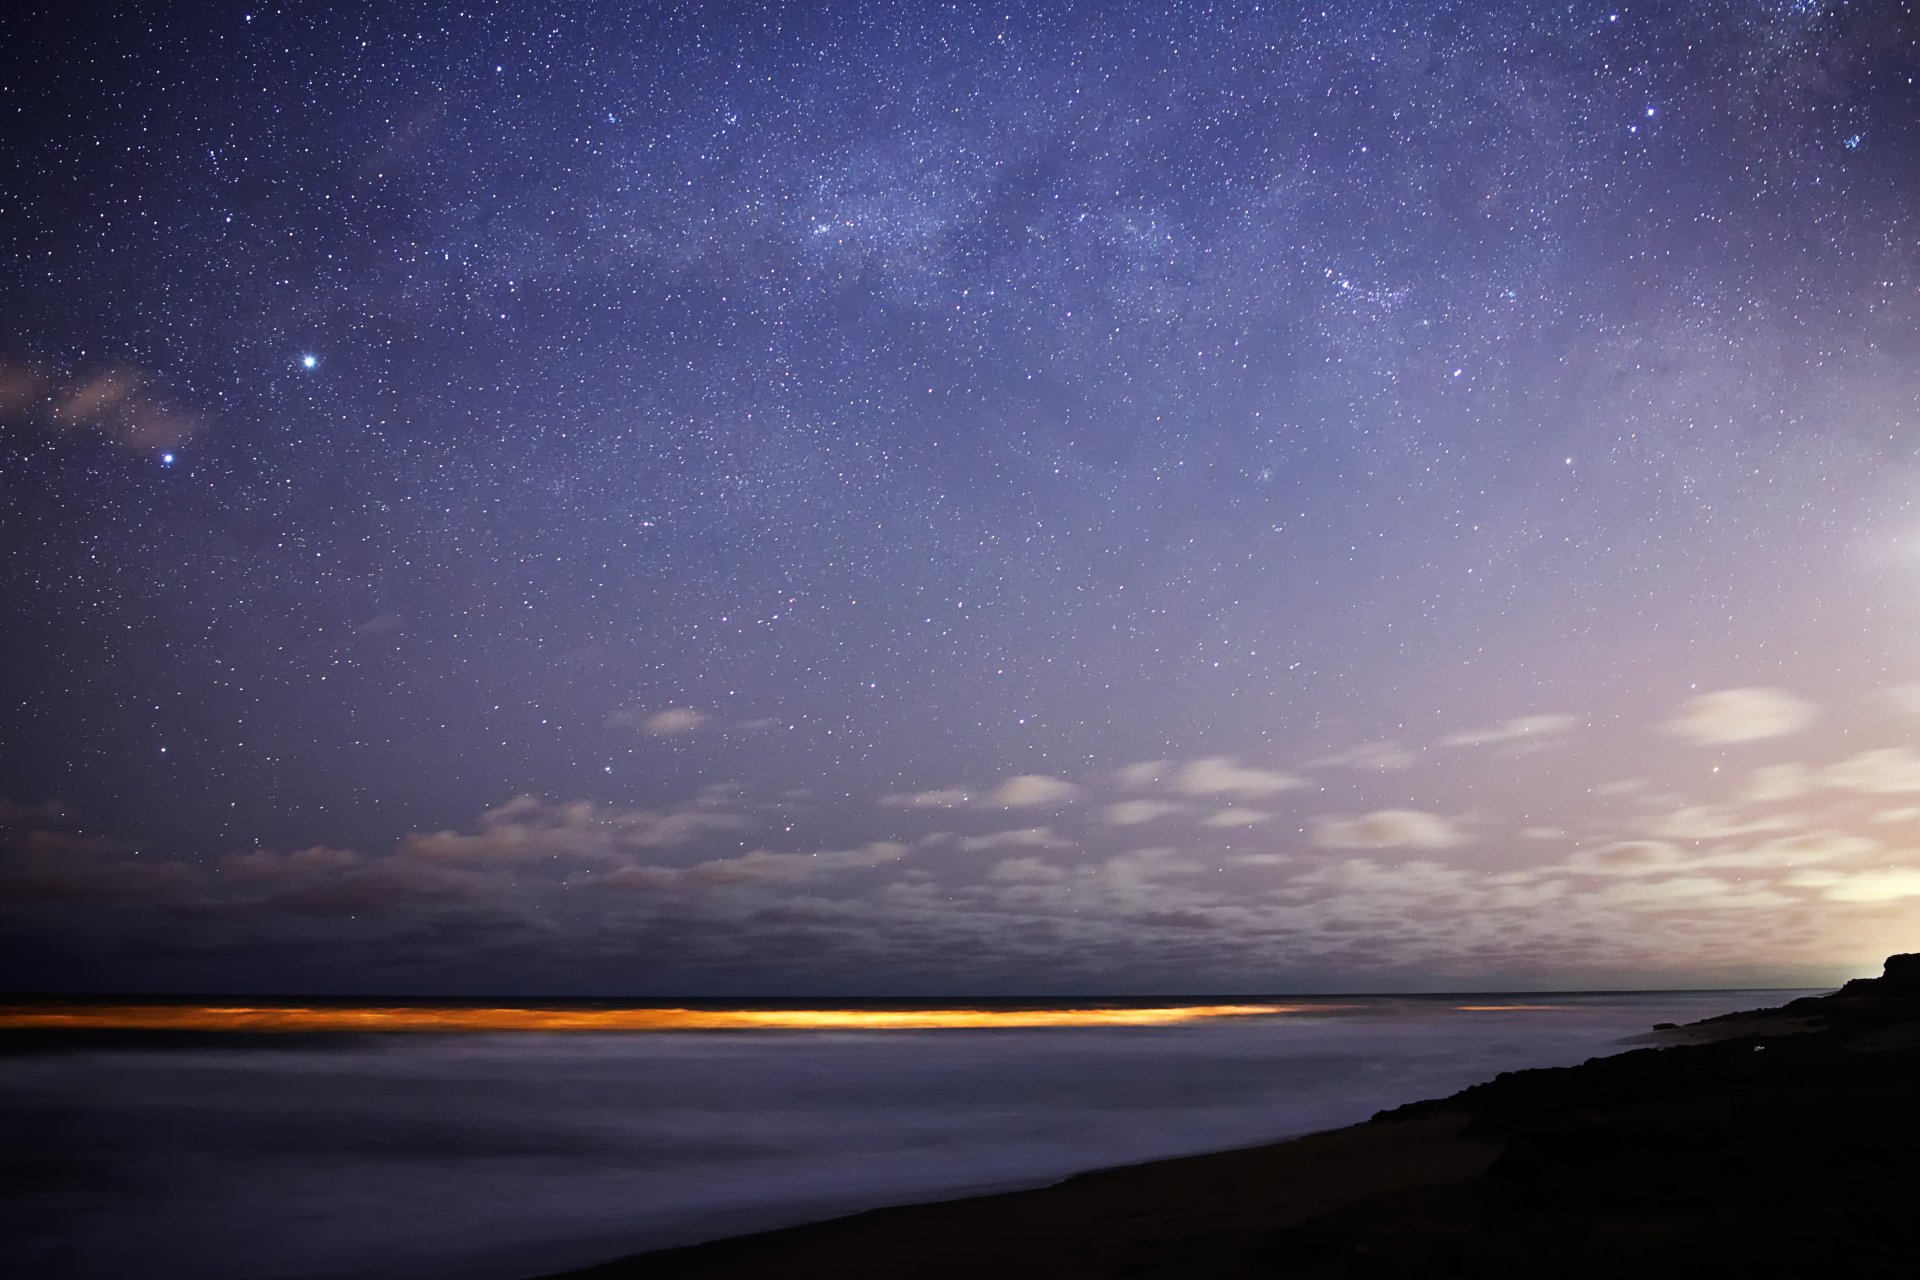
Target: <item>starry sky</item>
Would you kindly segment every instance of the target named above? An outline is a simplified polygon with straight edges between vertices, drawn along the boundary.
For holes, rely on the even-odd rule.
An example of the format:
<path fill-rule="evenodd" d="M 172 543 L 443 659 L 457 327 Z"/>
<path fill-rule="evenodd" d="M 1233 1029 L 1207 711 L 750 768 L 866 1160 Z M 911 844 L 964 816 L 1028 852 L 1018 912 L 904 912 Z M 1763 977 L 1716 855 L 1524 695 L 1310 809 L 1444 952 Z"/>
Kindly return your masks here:
<path fill-rule="evenodd" d="M 667 994 L 1267 992 L 1832 982 L 1920 939 L 1920 9 L 1902 0 L 1688 0 L 1684 3 L 723 3 L 26 6 L 0 24 L 0 983 L 14 990 Z"/>

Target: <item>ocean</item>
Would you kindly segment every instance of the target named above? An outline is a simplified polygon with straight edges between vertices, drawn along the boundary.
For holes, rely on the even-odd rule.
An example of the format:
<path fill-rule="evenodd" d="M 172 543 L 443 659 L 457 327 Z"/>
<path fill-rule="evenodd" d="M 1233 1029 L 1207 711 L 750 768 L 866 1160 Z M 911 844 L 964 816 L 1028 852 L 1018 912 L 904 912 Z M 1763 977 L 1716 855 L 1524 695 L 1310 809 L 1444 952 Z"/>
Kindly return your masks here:
<path fill-rule="evenodd" d="M 1780 1003 L 1798 992 L 1718 992 L 1539 996 L 1295 998 L 1235 997 L 1231 1005 L 1288 1009 L 1125 1025 L 1129 1003 L 1045 1007 L 1090 1010 L 1121 1024 L 998 1026 L 991 1015 L 954 1027 L 831 1026 L 837 1013 L 893 1009 L 887 1004 L 838 1006 L 812 1026 L 719 1030 L 176 1034 L 108 1043 L 10 1030 L 0 1067 L 0 1274 L 81 1280 L 133 1275 L 221 1280 L 519 1280 L 619 1255 L 899 1203 L 1041 1184 L 1087 1169 L 1269 1141 L 1363 1120 L 1380 1108 L 1448 1093 L 1508 1069 L 1571 1063 L 1620 1049 L 1652 1024 Z M 1028 1001 L 969 1005 L 990 1015 L 1039 1009 Z"/>

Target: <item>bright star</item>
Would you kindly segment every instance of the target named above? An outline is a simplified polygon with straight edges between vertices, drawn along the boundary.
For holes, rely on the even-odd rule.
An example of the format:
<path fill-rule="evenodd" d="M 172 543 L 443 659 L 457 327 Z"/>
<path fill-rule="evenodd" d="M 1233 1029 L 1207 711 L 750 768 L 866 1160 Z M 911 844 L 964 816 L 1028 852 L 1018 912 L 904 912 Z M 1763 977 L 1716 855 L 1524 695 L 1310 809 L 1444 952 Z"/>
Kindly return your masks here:
<path fill-rule="evenodd" d="M 317 367 L 318 363 L 318 356 L 311 354 L 304 354 L 301 359 L 301 364 L 303 368 L 311 370 Z"/>
<path fill-rule="evenodd" d="M 167 466 L 171 466 L 175 460 L 175 455 L 171 452 L 163 452 L 160 458 L 162 465 Z"/>

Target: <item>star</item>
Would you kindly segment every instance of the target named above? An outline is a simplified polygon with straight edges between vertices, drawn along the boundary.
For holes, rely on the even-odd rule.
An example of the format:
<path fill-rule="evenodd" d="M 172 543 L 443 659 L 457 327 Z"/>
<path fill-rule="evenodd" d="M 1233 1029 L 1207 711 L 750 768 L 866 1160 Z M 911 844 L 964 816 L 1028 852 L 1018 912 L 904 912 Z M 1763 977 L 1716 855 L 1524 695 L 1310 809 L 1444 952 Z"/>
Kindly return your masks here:
<path fill-rule="evenodd" d="M 313 354 L 309 353 L 303 355 L 300 360 L 302 368 L 308 370 L 313 370 L 317 368 L 319 361 L 318 357 Z"/>

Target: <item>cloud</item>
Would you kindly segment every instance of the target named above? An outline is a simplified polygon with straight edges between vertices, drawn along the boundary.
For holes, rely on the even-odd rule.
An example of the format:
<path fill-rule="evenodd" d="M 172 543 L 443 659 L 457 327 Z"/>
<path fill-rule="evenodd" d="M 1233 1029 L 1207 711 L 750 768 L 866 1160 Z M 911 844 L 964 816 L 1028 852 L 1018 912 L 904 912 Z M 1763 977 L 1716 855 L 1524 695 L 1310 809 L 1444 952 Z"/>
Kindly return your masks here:
<path fill-rule="evenodd" d="M 259 849 L 227 855 L 218 863 L 223 874 L 266 883 L 303 879 L 363 865 L 367 860 L 355 850 L 325 846 L 312 846 L 288 853 Z"/>
<path fill-rule="evenodd" d="M 1107 824 L 1117 826 L 1128 826 L 1141 825 L 1164 817 L 1187 812 L 1187 805 L 1162 801 L 1141 799 L 1121 802 L 1106 807 L 1099 812 L 1100 819 Z"/>
<path fill-rule="evenodd" d="M 1636 840 L 1612 843 L 1593 850 L 1581 850 L 1570 856 L 1565 863 L 1568 869 L 1585 874 L 1620 875 L 1642 875 L 1671 871 L 1686 865 L 1687 858 L 1678 847 L 1665 841 L 1653 840 Z"/>
<path fill-rule="evenodd" d="M 1202 825 L 1214 828 L 1243 828 L 1258 825 L 1272 820 L 1273 814 L 1255 808 L 1230 806 L 1211 814 L 1202 820 Z"/>
<path fill-rule="evenodd" d="M 1785 819 L 1775 816 L 1754 818 L 1744 817 L 1732 809 L 1718 806 L 1690 806 L 1660 817 L 1652 825 L 1648 834 L 1671 840 L 1695 841 L 1725 839 L 1747 834 L 1785 829 L 1791 825 Z"/>
<path fill-rule="evenodd" d="M 995 864 L 988 873 L 988 880 L 1007 883 L 1059 883 L 1067 878 L 1067 871 L 1040 859 L 1030 857 L 1003 860 Z"/>
<path fill-rule="evenodd" d="M 1888 688 L 1885 692 L 1885 697 L 1897 711 L 1907 715 L 1920 716 L 1920 683 L 1906 683 Z"/>
<path fill-rule="evenodd" d="M 1156 760 L 1130 764 L 1115 771 L 1115 779 L 1123 788 L 1142 789 L 1159 784 L 1167 773 L 1174 767 L 1173 762 L 1164 760 Z"/>
<path fill-rule="evenodd" d="M 997 806 L 1012 808 L 1055 807 L 1072 802 L 1080 795 L 1080 789 L 1072 783 L 1060 778 L 1044 775 L 1021 775 L 1006 779 L 992 794 L 989 802 Z"/>
<path fill-rule="evenodd" d="M 678 736 L 696 731 L 710 720 L 708 713 L 693 708 L 674 706 L 648 712 L 639 710 L 620 710 L 609 716 L 607 722 L 610 727 L 633 727 L 650 736 Z"/>
<path fill-rule="evenodd" d="M 1864 751 L 1828 767 L 1820 772 L 1819 781 L 1826 786 L 1867 794 L 1887 795 L 1920 792 L 1920 753 L 1905 746 Z"/>
<path fill-rule="evenodd" d="M 1311 840 L 1320 847 L 1341 849 L 1416 848 L 1445 848 L 1465 843 L 1465 837 L 1443 816 L 1418 810 L 1379 810 L 1356 818 L 1323 821 L 1314 828 Z"/>
<path fill-rule="evenodd" d="M 881 797 L 878 803 L 887 807 L 915 809 L 956 808 L 970 803 L 971 793 L 962 789 L 952 788 L 888 794 Z"/>
<path fill-rule="evenodd" d="M 1024 847 L 1054 849 L 1073 848 L 1072 843 L 1057 836 L 1050 828 L 1041 826 L 959 838 L 957 846 L 965 852 Z"/>
<path fill-rule="evenodd" d="M 15 361 L 0 361 L 0 422 L 20 421 L 54 432 L 83 431 L 103 436 L 126 448 L 145 452 L 181 445 L 202 428 L 198 418 L 169 404 L 164 394 L 150 389 L 148 376 L 136 370 L 112 367 L 68 378 L 52 377 L 31 365 Z"/>
<path fill-rule="evenodd" d="M 1253 797 L 1264 796 L 1307 786 L 1304 780 L 1287 773 L 1239 764 L 1235 756 L 1216 756 L 1197 759 L 1179 766 L 1172 776 L 1172 786 L 1182 793 L 1198 796 L 1232 795 Z"/>
<path fill-rule="evenodd" d="M 1800 732 L 1812 723 L 1818 711 L 1814 705 L 1778 688 L 1744 687 L 1716 691 L 1689 699 L 1662 727 L 1665 732 L 1698 745 L 1725 745 L 1770 739 Z"/>
<path fill-rule="evenodd" d="M 1800 867 L 1808 863 L 1876 853 L 1884 848 L 1878 841 L 1837 832 L 1818 832 L 1773 838 L 1742 848 L 1722 848 L 1694 854 L 1664 840 L 1642 840 L 1618 842 L 1595 849 L 1576 852 L 1564 864 L 1568 870 L 1587 875 L 1630 876 L 1731 868 L 1763 869 Z"/>
<path fill-rule="evenodd" d="M 1385 771 L 1407 768 L 1417 763 L 1418 757 L 1397 741 L 1362 742 L 1342 751 L 1323 756 L 1308 762 L 1313 767 L 1347 767 Z"/>
<path fill-rule="evenodd" d="M 635 851 L 685 843 L 708 833 L 739 830 L 750 825 L 743 816 L 721 808 L 695 805 L 666 810 L 622 809 L 585 800 L 559 802 L 522 794 L 482 814 L 474 832 L 444 830 L 411 833 L 401 839 L 396 851 L 411 858 L 444 863 L 480 863 L 513 862 L 544 857 L 611 859 Z"/>
<path fill-rule="evenodd" d="M 891 841 L 877 841 L 852 848 L 808 853 L 778 853 L 759 849 L 737 857 L 711 860 L 683 868 L 651 864 L 631 863 L 600 872 L 584 871 L 567 882 L 581 888 L 645 893 L 692 888 L 722 888 L 735 886 L 796 884 L 826 874 L 877 867 L 898 862 L 909 853 L 907 846 Z"/>
<path fill-rule="evenodd" d="M 38 802 L 23 802 L 0 796 L 0 828 L 7 828 L 67 824 L 76 816 L 66 803 L 56 799 Z"/>
<path fill-rule="evenodd" d="M 1754 770 L 1741 790 L 1740 799 L 1749 803 L 1771 803 L 1787 801 L 1799 798 L 1811 790 L 1814 784 L 1806 768 L 1799 764 L 1790 763 L 1763 767 Z"/>
<path fill-rule="evenodd" d="M 1683 908 L 1691 911 L 1775 909 L 1792 905 L 1793 898 L 1770 890 L 1739 886 L 1714 877 L 1684 876 L 1671 879 L 1647 879 L 1625 880 L 1610 884 L 1596 895 L 1598 901 L 1619 906 L 1658 908 L 1668 906 Z"/>
<path fill-rule="evenodd" d="M 1878 903 L 1920 896 L 1920 869 L 1906 868 L 1889 868 L 1847 873 L 1804 872 L 1789 878 L 1789 883 L 1820 889 L 1822 897 L 1830 901 L 1850 903 Z"/>
<path fill-rule="evenodd" d="M 1538 743 L 1566 734 L 1579 725 L 1578 717 L 1562 713 L 1542 713 L 1511 718 L 1493 726 L 1459 732 L 1437 739 L 1437 745 L 1449 747 L 1473 747 L 1523 742 Z"/>

